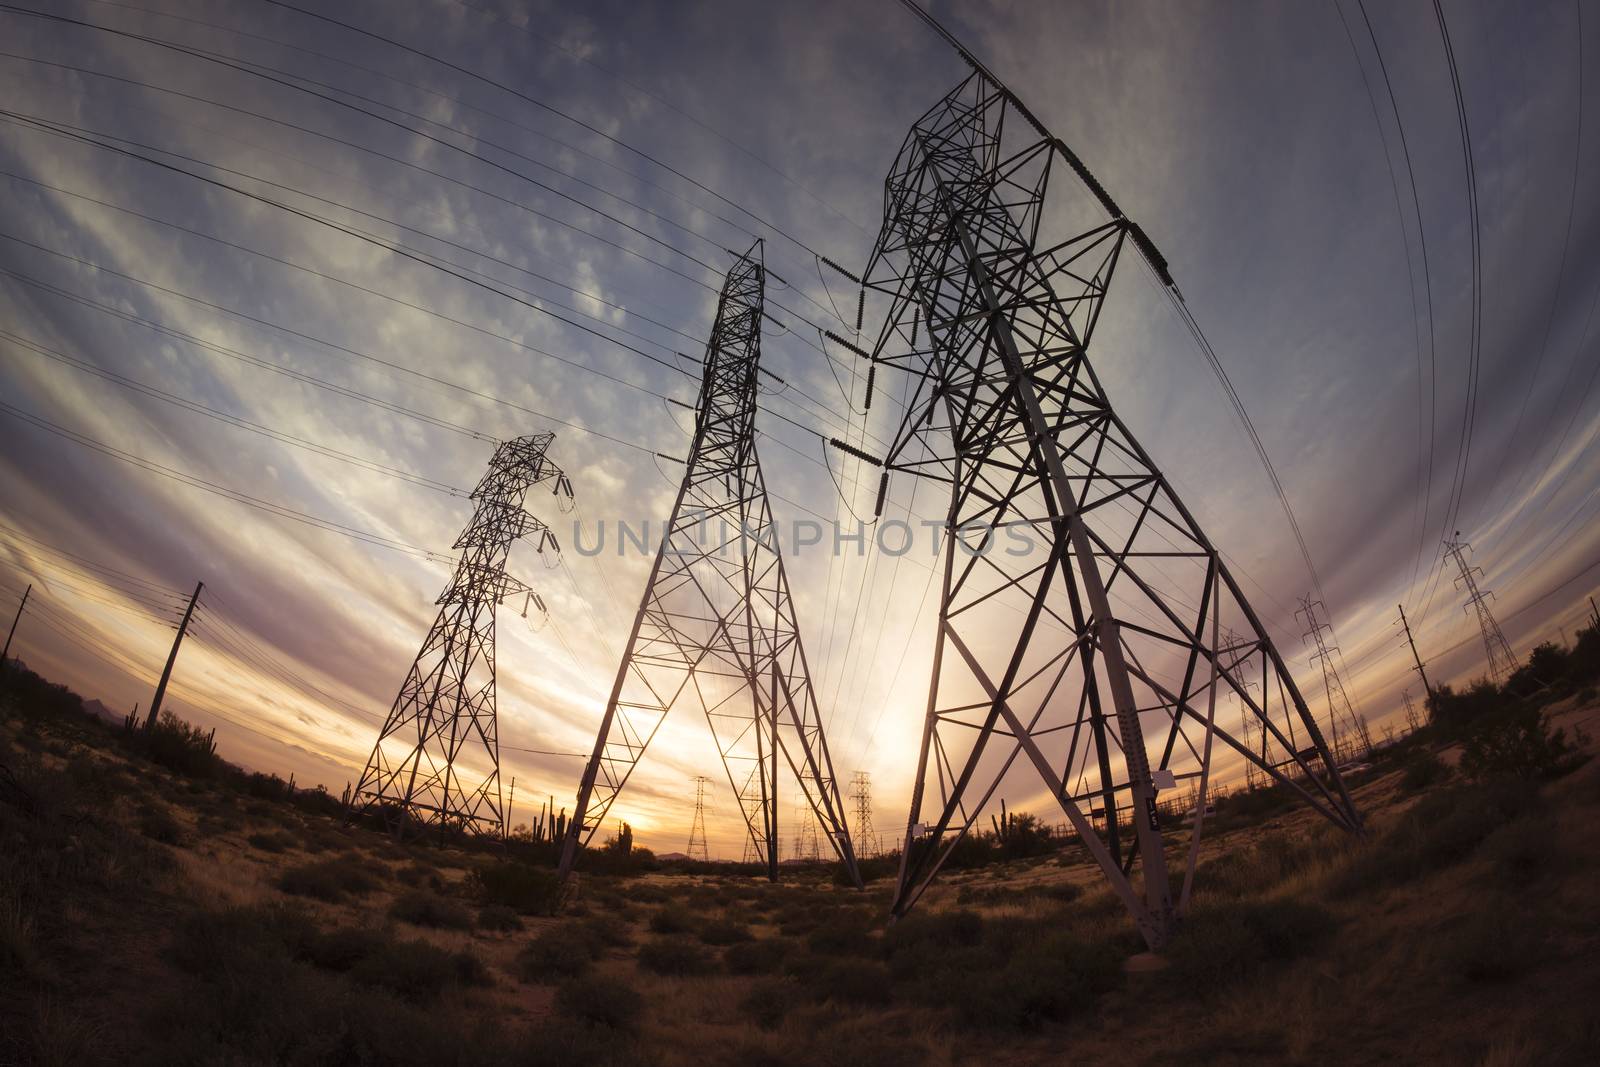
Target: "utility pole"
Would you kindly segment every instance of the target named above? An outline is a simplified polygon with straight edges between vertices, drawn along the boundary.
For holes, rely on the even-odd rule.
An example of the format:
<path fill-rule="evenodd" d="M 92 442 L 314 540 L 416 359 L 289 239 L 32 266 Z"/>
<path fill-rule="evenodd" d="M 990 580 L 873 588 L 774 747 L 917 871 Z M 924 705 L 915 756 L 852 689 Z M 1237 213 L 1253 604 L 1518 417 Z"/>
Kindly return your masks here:
<path fill-rule="evenodd" d="M 1592 628 L 1600 633 L 1600 605 L 1596 604 L 1595 598 L 1592 595 L 1588 597 L 1591 607 L 1592 614 L 1591 619 Z"/>
<path fill-rule="evenodd" d="M 1420 676 L 1424 689 L 1427 702 L 1430 706 L 1433 700 L 1434 692 L 1426 674 L 1423 662 L 1420 657 L 1402 605 L 1398 605 L 1400 621 L 1405 631 L 1409 646 L 1413 654 L 1415 669 Z"/>
<path fill-rule="evenodd" d="M 31 583 L 29 583 L 23 595 L 7 637 L 3 652 L 0 652 L 0 667 L 4 666 L 9 655 L 9 649 L 17 627 L 31 593 Z"/>
<path fill-rule="evenodd" d="M 759 240 L 731 266 L 723 285 L 703 363 L 693 438 L 682 481 L 657 552 L 578 791 L 557 872 L 565 879 L 670 712 L 685 705 L 705 716 L 755 849 L 766 861 L 769 880 L 778 878 L 780 768 L 786 765 L 803 801 L 816 816 L 832 850 L 857 888 L 861 879 L 808 665 L 758 452 L 756 422 L 766 272 Z"/>
<path fill-rule="evenodd" d="M 707 863 L 710 859 L 705 827 L 704 810 L 705 792 L 708 779 L 704 776 L 697 776 L 695 780 L 696 790 L 695 808 L 686 853 L 689 859 Z"/>
<path fill-rule="evenodd" d="M 198 581 L 179 625 L 174 640 L 153 698 L 145 725 L 147 730 L 153 728 L 157 722 L 166 689 L 180 648 L 203 588 L 203 581 Z"/>
<path fill-rule="evenodd" d="M 544 602 L 531 587 L 506 573 L 511 548 L 517 541 L 528 538 L 539 553 L 560 548 L 546 523 L 525 509 L 526 498 L 536 486 L 552 492 L 559 510 L 569 510 L 572 484 L 548 455 L 556 435 L 546 432 L 499 442 L 472 496 L 474 515 L 453 545 L 461 552 L 449 583 L 437 599 L 438 613 L 400 688 L 355 789 L 354 811 L 376 813 L 390 829 L 400 834 L 412 823 L 437 828 L 441 839 L 452 828 L 495 838 L 504 836 L 496 699 L 496 619 L 498 606 L 507 598 L 521 598 L 524 618 L 531 607 L 544 613 Z M 476 759 L 461 758 L 469 745 Z"/>
<path fill-rule="evenodd" d="M 516 779 L 513 775 L 510 784 L 504 818 L 502 822 L 502 841 L 508 841 L 512 825 L 512 816 L 514 805 Z"/>
<path fill-rule="evenodd" d="M 1516 668 L 1517 664 L 1511 649 L 1488 604 L 1495 594 L 1491 591 L 1478 589 L 1476 578 L 1482 575 L 1482 569 L 1467 564 L 1466 553 L 1471 547 L 1468 543 L 1459 541 L 1445 541 L 1444 548 L 1459 569 L 1455 585 L 1467 593 L 1468 603 L 1462 607 L 1464 611 L 1475 611 L 1487 655 L 1488 672 L 1496 682 L 1503 682 Z"/>

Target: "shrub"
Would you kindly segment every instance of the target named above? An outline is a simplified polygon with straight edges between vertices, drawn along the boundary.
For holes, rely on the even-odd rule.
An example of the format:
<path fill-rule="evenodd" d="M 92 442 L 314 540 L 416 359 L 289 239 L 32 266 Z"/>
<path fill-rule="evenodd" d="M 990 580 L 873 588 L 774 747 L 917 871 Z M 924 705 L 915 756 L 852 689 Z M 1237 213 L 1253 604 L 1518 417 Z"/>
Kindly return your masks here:
<path fill-rule="evenodd" d="M 1168 949 L 1172 965 L 1167 974 L 1184 988 L 1218 988 L 1251 975 L 1266 962 L 1294 959 L 1323 941 L 1336 925 L 1331 914 L 1320 906 L 1291 900 L 1260 900 L 1230 903 L 1193 914 Z"/>
<path fill-rule="evenodd" d="M 304 939 L 299 947 L 299 957 L 321 968 L 341 972 L 349 971 L 364 960 L 384 952 L 389 938 L 376 930 L 349 927 L 317 932 Z"/>
<path fill-rule="evenodd" d="M 739 1009 L 763 1029 L 772 1030 L 779 1026 L 799 1000 L 798 989 L 792 981 L 781 979 L 767 979 L 753 984 L 739 1002 Z"/>
<path fill-rule="evenodd" d="M 698 933 L 701 941 L 706 944 L 717 946 L 727 946 L 751 940 L 750 930 L 744 924 L 725 919 L 708 921 L 701 926 Z"/>
<path fill-rule="evenodd" d="M 667 904 L 653 914 L 647 924 L 651 932 L 662 934 L 674 934 L 687 932 L 695 927 L 695 917 L 686 907 L 676 904 Z"/>
<path fill-rule="evenodd" d="M 270 830 L 250 834 L 247 838 L 247 843 L 252 847 L 258 850 L 273 853 L 281 853 L 293 846 L 293 839 L 287 834 L 281 831 Z"/>
<path fill-rule="evenodd" d="M 885 952 L 891 957 L 912 947 L 925 944 L 934 946 L 965 947 L 977 945 L 983 937 L 984 921 L 980 914 L 966 909 L 939 913 L 921 912 L 901 919 L 889 928 L 883 939 Z"/>
<path fill-rule="evenodd" d="M 563 978 L 571 978 L 584 974 L 590 967 L 595 953 L 588 939 L 579 931 L 569 926 L 555 926 L 546 930 L 531 941 L 517 956 L 518 975 L 524 982 L 547 983 Z"/>
<path fill-rule="evenodd" d="M 479 928 L 492 931 L 503 932 L 519 930 L 522 926 L 521 918 L 515 910 L 504 905 L 492 904 L 483 907 L 479 910 L 477 921 Z"/>
<path fill-rule="evenodd" d="M 1482 911 L 1471 916 L 1446 934 L 1441 947 L 1445 966 L 1460 978 L 1472 983 L 1502 983 L 1515 979 L 1530 969 L 1537 961 L 1541 947 L 1538 936 L 1534 933 L 1525 908 L 1509 900 L 1487 902 Z"/>
<path fill-rule="evenodd" d="M 135 748 L 153 762 L 183 777 L 204 778 L 215 776 L 223 766 L 222 760 L 217 756 L 214 731 L 203 731 L 168 712 L 163 712 L 156 723 L 149 727 L 134 730 L 127 735 Z"/>
<path fill-rule="evenodd" d="M 777 937 L 743 942 L 729 946 L 724 955 L 724 963 L 730 972 L 737 975 L 769 974 L 775 972 L 789 955 L 792 947 L 790 942 Z"/>
<path fill-rule="evenodd" d="M 654 1056 L 631 1036 L 608 1027 L 587 1025 L 575 1026 L 565 1022 L 550 1022 L 530 1031 L 521 1050 L 520 1060 L 529 1064 L 578 1065 L 585 1067 L 633 1067 L 654 1062 Z"/>
<path fill-rule="evenodd" d="M 555 872 L 514 861 L 499 861 L 476 868 L 468 876 L 469 885 L 484 904 L 499 904 L 512 908 L 521 914 L 548 915 L 556 912 L 563 898 L 563 889 Z"/>
<path fill-rule="evenodd" d="M 293 895 L 306 896 L 327 902 L 338 902 L 349 896 L 364 896 L 376 889 L 377 884 L 363 863 L 352 854 L 323 860 L 312 861 L 286 870 L 279 878 L 278 887 L 284 892 Z"/>
<path fill-rule="evenodd" d="M 716 960 L 705 948 L 686 937 L 679 935 L 656 937 L 639 948 L 638 959 L 640 966 L 655 974 L 670 976 L 690 976 L 707 974 L 716 970 Z"/>
<path fill-rule="evenodd" d="M 471 913 L 459 903 L 432 892 L 421 890 L 410 890 L 398 896 L 389 909 L 389 914 L 394 918 L 415 925 L 434 928 L 463 930 L 471 928 L 473 921 Z"/>
<path fill-rule="evenodd" d="M 444 988 L 453 985 L 479 986 L 492 984 L 487 968 L 477 956 L 467 951 L 450 951 L 421 940 L 395 941 L 385 940 L 380 951 L 362 957 L 349 972 L 355 981 L 387 990 L 408 1001 L 423 1003 L 434 1000 Z"/>
<path fill-rule="evenodd" d="M 1418 749 L 1405 761 L 1401 782 L 1402 788 L 1414 792 L 1429 788 L 1445 780 L 1450 775 L 1450 768 L 1431 751 L 1426 749 Z"/>
<path fill-rule="evenodd" d="M 589 1024 L 629 1033 L 636 1033 L 644 1007 L 644 997 L 633 988 L 617 980 L 588 977 L 580 977 L 562 984 L 556 993 L 556 1007 L 565 1014 Z"/>
<path fill-rule="evenodd" d="M 1464 739 L 1461 761 L 1462 772 L 1469 778 L 1479 782 L 1500 778 L 1533 781 L 1554 777 L 1577 766 L 1576 754 L 1563 729 L 1552 729 L 1543 713 L 1536 708 L 1518 708 L 1479 722 Z"/>
<path fill-rule="evenodd" d="M 889 973 L 883 965 L 874 961 L 858 960 L 825 959 L 817 961 L 815 966 L 805 968 L 804 983 L 809 994 L 815 1000 L 843 1005 L 881 1006 L 889 1003 L 892 998 L 892 985 Z"/>
<path fill-rule="evenodd" d="M 1548 819 L 1535 816 L 1519 818 L 1497 829 L 1485 839 L 1481 852 L 1490 864 L 1494 875 L 1510 888 L 1521 887 L 1559 866 L 1562 860 L 1558 838 Z"/>
<path fill-rule="evenodd" d="M 149 808 L 143 812 L 140 819 L 139 828 L 143 836 L 160 843 L 171 845 L 180 845 L 183 841 L 183 826 L 168 810 L 161 808 Z"/>
<path fill-rule="evenodd" d="M 634 939 L 632 930 L 628 923 L 615 915 L 603 914 L 596 914 L 584 918 L 578 926 L 598 955 L 598 949 L 627 947 L 633 944 Z"/>
<path fill-rule="evenodd" d="M 414 887 L 425 887 L 438 891 L 444 889 L 444 881 L 434 867 L 421 862 L 415 862 L 399 868 L 395 872 L 396 879 L 406 885 Z"/>
<path fill-rule="evenodd" d="M 664 903 L 670 900 L 670 895 L 662 888 L 658 886 L 645 884 L 638 884 L 629 887 L 624 891 L 627 898 L 637 903 L 655 904 Z"/>

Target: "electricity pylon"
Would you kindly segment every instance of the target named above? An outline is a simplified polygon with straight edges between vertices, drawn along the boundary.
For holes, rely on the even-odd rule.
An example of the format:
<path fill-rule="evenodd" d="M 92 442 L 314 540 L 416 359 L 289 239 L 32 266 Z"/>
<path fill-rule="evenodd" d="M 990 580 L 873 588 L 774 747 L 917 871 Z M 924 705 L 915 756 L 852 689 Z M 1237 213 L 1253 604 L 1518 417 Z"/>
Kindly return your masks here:
<path fill-rule="evenodd" d="M 873 826 L 872 815 L 871 783 L 869 772 L 859 770 L 854 773 L 850 786 L 849 797 L 854 806 L 855 824 L 853 838 L 861 856 L 873 856 L 879 851 L 876 832 Z"/>
<path fill-rule="evenodd" d="M 704 814 L 705 792 L 708 779 L 704 776 L 697 776 L 695 780 L 696 790 L 695 808 L 686 853 L 688 859 L 709 862 L 710 858 L 706 835 Z"/>
<path fill-rule="evenodd" d="M 377 813 L 391 829 L 402 830 L 408 822 L 499 837 L 503 831 L 497 724 L 495 662 L 496 608 L 508 598 L 522 600 L 522 616 L 532 607 L 543 613 L 543 599 L 506 570 L 512 544 L 527 537 L 539 552 L 560 549 L 545 523 L 524 509 L 526 498 L 535 486 L 548 485 L 559 502 L 571 499 L 571 483 L 547 455 L 555 434 L 543 433 L 500 442 L 473 493 L 474 515 L 453 546 L 460 552 L 451 580 L 436 602 L 440 610 L 396 697 L 351 799 L 356 811 Z"/>
<path fill-rule="evenodd" d="M 816 821 L 812 809 L 803 804 L 796 807 L 794 816 L 795 832 L 793 851 L 793 859 L 798 860 L 819 861 L 820 855 Z"/>
<path fill-rule="evenodd" d="M 1197 818 L 1183 891 L 1175 893 L 1169 877 L 1156 792 L 1196 778 L 1205 799 L 1213 743 L 1227 744 L 1331 820 L 1353 831 L 1360 822 L 1318 729 L 1277 650 L 1225 564 L 1151 459 L 1113 410 L 1085 356 L 1124 240 L 1132 240 L 1162 275 L 1160 257 L 1067 149 L 968 53 L 974 73 L 914 124 L 886 182 L 886 218 L 864 277 L 867 288 L 892 300 L 886 323 L 867 359 L 908 375 L 909 403 L 885 458 L 884 478 L 901 471 L 946 483 L 950 492 L 932 680 L 893 913 L 912 908 L 1018 760 L 1047 786 L 1152 948 L 1166 944 L 1186 898 L 1200 836 Z M 1113 219 L 1054 245 L 1039 241 L 1048 184 L 1058 162 L 1078 171 Z M 1267 735 L 1272 755 L 1265 760 L 1217 724 L 1217 691 L 1237 691 Z M 1231 669 L 1249 661 L 1263 673 L 1260 701 L 1242 690 Z M 1232 658 L 1217 655 L 1222 622 L 1245 635 Z M 1106 811 L 1104 836 L 1092 825 L 1084 805 Z M 1122 841 L 1121 817 L 1131 819 L 1135 841 Z M 1142 866 L 1142 895 L 1132 879 L 1135 859 Z M 1070 790 L 1086 771 L 1088 794 Z"/>
<path fill-rule="evenodd" d="M 1310 657 L 1312 662 L 1320 665 L 1329 707 L 1328 718 L 1332 747 L 1337 759 L 1342 763 L 1350 760 L 1354 744 L 1360 743 L 1366 756 L 1370 757 L 1372 746 L 1364 718 L 1357 712 L 1348 695 L 1334 661 L 1338 646 L 1330 642 L 1331 624 L 1319 618 L 1318 609 L 1326 611 L 1325 604 L 1308 596 L 1299 599 L 1300 607 L 1295 612 L 1296 618 L 1304 618 L 1307 628 L 1302 635 L 1303 640 L 1310 639 L 1315 650 Z M 1340 739 L 1341 718 L 1348 733 L 1347 738 Z"/>
<path fill-rule="evenodd" d="M 668 713 L 680 703 L 696 706 L 705 714 L 755 848 L 775 881 L 778 873 L 778 802 L 780 754 L 840 860 L 859 887 L 860 878 L 802 644 L 755 444 L 755 420 L 765 273 L 758 243 L 731 268 L 721 293 L 706 354 L 691 453 L 581 781 L 560 864 L 563 878 L 572 869 L 579 848 L 602 821 Z"/>
<path fill-rule="evenodd" d="M 1443 548 L 1458 567 L 1456 585 L 1467 593 L 1468 602 L 1463 610 L 1476 612 L 1487 657 L 1488 672 L 1495 681 L 1502 682 L 1515 671 L 1517 664 L 1511 649 L 1487 602 L 1495 596 L 1492 591 L 1479 589 L 1475 578 L 1483 573 L 1481 569 L 1467 564 L 1466 553 L 1472 546 L 1462 541 L 1446 541 Z"/>

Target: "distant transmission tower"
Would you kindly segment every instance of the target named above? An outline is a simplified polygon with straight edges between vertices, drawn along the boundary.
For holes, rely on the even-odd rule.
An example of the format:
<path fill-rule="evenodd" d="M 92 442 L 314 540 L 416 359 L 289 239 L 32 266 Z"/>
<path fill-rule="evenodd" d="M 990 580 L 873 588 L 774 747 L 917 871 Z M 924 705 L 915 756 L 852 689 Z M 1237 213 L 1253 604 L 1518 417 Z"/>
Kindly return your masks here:
<path fill-rule="evenodd" d="M 804 860 L 815 862 L 820 859 L 820 852 L 816 821 L 812 809 L 804 804 L 796 807 L 794 818 L 795 832 L 793 851 L 793 859 Z"/>
<path fill-rule="evenodd" d="M 351 799 L 356 810 L 377 813 L 395 830 L 412 823 L 498 836 L 503 832 L 496 709 L 495 648 L 496 607 L 508 598 L 521 599 L 524 618 L 531 606 L 543 613 L 544 603 L 528 586 L 505 572 L 512 544 L 530 537 L 539 552 L 558 547 L 545 524 L 523 508 L 532 487 L 548 484 L 559 500 L 571 500 L 571 483 L 546 454 L 555 436 L 545 432 L 500 443 L 473 494 L 475 514 L 453 547 L 461 552 L 452 579 L 438 599 L 439 612 L 400 689 Z"/>
<path fill-rule="evenodd" d="M 806 804 L 816 812 L 831 847 L 858 886 L 860 879 L 781 556 L 756 446 L 755 423 L 765 276 L 759 242 L 729 270 L 705 356 L 691 453 L 580 785 L 561 860 L 562 877 L 570 871 L 581 846 L 602 821 L 668 713 L 679 704 L 691 704 L 706 716 L 757 852 L 777 879 L 779 767 L 787 764 Z"/>
<path fill-rule="evenodd" d="M 1161 820 L 1157 791 L 1196 779 L 1205 797 L 1213 747 L 1223 745 L 1260 764 L 1268 777 L 1339 825 L 1354 831 L 1360 822 L 1325 744 L 1272 641 L 1216 549 L 1112 408 L 1086 355 L 1123 243 L 1131 241 L 1169 285 L 1165 264 L 1140 229 L 1131 223 L 1072 153 L 968 52 L 974 73 L 914 124 L 887 179 L 885 220 L 864 275 L 866 288 L 891 299 L 887 321 L 867 357 L 881 374 L 887 366 L 907 375 L 907 408 L 884 458 L 884 476 L 924 476 L 950 494 L 930 695 L 893 913 L 903 916 L 926 890 L 1015 763 L 1054 797 L 1152 948 L 1167 943 L 1187 895 L 1169 879 L 1164 833 L 1183 832 L 1197 847 L 1200 827 Z M 1040 241 L 1041 223 L 1069 213 L 1047 210 L 1047 184 L 1062 171 L 1076 171 L 1112 219 L 1066 240 Z M 1265 761 L 1217 721 L 1217 691 L 1238 691 L 1271 745 Z M 1230 668 L 1248 662 L 1263 673 L 1260 700 L 1242 691 Z M 1219 656 L 1220 624 L 1238 627 L 1245 640 L 1230 658 Z M 1089 819 L 1096 807 L 1107 812 L 1102 832 Z M 1089 795 L 1071 791 L 1085 771 Z"/>
<path fill-rule="evenodd" d="M 1338 760 L 1342 763 L 1351 759 L 1356 745 L 1361 745 L 1365 756 L 1370 756 L 1372 744 L 1364 719 L 1355 709 L 1347 693 L 1334 661 L 1338 646 L 1329 641 L 1332 625 L 1318 616 L 1318 610 L 1327 611 L 1321 600 L 1312 600 L 1309 595 L 1298 600 L 1301 606 L 1295 613 L 1296 617 L 1304 619 L 1307 627 L 1301 636 L 1311 641 L 1315 650 L 1311 657 L 1312 662 L 1320 665 L 1328 701 L 1331 741 Z M 1345 733 L 1341 738 L 1341 719 Z"/>
<path fill-rule="evenodd" d="M 1409 690 L 1402 691 L 1405 708 L 1405 716 L 1408 735 L 1414 733 L 1421 728 L 1422 723 Z"/>
<path fill-rule="evenodd" d="M 1467 593 L 1468 603 L 1463 609 L 1476 612 L 1487 656 L 1488 672 L 1495 681 L 1502 682 L 1516 670 L 1516 662 L 1513 653 L 1488 604 L 1488 600 L 1494 597 L 1493 591 L 1479 589 L 1475 578 L 1483 573 L 1481 569 L 1468 564 L 1466 557 L 1471 545 L 1460 541 L 1445 541 L 1444 546 L 1447 553 L 1457 566 L 1459 572 L 1455 584 Z"/>
<path fill-rule="evenodd" d="M 697 776 L 695 780 L 696 792 L 695 808 L 686 853 L 689 859 L 709 862 L 710 858 L 706 836 L 704 815 L 706 787 L 708 780 L 705 776 Z"/>
<path fill-rule="evenodd" d="M 853 804 L 855 817 L 854 839 L 860 856 L 866 857 L 876 855 L 880 850 L 872 819 L 872 803 L 870 773 L 858 770 L 854 774 L 851 782 L 849 797 Z"/>

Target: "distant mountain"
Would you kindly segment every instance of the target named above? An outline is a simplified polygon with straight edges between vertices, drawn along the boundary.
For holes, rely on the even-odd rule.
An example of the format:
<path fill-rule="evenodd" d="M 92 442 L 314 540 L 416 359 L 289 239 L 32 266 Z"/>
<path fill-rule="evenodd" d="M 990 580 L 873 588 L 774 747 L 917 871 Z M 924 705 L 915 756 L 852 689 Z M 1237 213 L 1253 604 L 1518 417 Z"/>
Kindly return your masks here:
<path fill-rule="evenodd" d="M 103 720 L 112 725 L 122 725 L 126 717 L 126 713 L 112 710 L 97 699 L 86 699 L 83 703 L 83 708 L 85 712 Z"/>
<path fill-rule="evenodd" d="M 690 858 L 684 853 L 680 852 L 670 852 L 672 853 L 660 854 L 656 858 L 661 861 L 667 861 L 686 860 Z"/>

